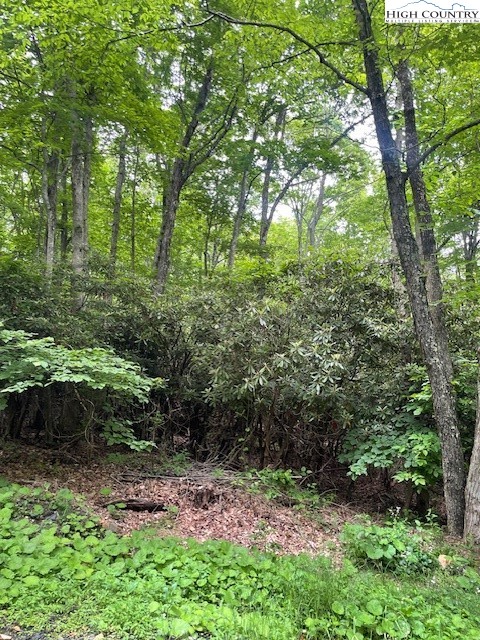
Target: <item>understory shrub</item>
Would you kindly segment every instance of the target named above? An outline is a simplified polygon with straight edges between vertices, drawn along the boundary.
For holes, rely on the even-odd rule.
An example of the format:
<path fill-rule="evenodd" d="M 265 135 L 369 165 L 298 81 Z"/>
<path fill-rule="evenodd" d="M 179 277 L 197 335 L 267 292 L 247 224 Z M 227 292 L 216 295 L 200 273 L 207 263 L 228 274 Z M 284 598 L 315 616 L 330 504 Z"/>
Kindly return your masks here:
<path fill-rule="evenodd" d="M 373 524 L 366 516 L 363 523 L 354 524 L 348 523 L 343 527 L 342 538 L 348 556 L 356 563 L 371 566 L 376 569 L 388 571 L 399 574 L 411 574 L 429 571 L 436 565 L 436 559 L 432 551 L 432 533 L 422 527 L 417 521 L 414 525 L 404 520 L 396 518 L 383 526 Z"/>
<path fill-rule="evenodd" d="M 143 375 L 139 366 L 120 357 L 109 350 L 98 348 L 72 349 L 56 344 L 52 337 L 39 338 L 30 333 L 5 329 L 0 325 L 0 409 L 3 413 L 2 436 L 20 436 L 24 424 L 28 422 L 45 431 L 45 439 L 51 443 L 56 439 L 64 440 L 82 433 L 88 438 L 97 425 L 103 426 L 107 440 L 111 444 L 124 443 L 136 448 L 146 448 L 153 443 L 137 441 L 130 424 L 115 418 L 116 414 L 130 404 L 140 407 L 148 401 L 150 392 L 155 385 L 160 386 L 161 380 L 154 380 Z"/>

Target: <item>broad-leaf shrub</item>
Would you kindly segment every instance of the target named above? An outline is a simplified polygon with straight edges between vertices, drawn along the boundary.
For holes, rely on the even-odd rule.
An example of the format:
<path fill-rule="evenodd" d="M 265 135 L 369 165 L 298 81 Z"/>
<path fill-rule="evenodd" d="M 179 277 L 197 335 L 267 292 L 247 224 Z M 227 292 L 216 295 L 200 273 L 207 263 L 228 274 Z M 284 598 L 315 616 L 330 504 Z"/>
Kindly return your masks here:
<path fill-rule="evenodd" d="M 370 422 L 363 420 L 349 430 L 344 440 L 339 460 L 349 464 L 348 475 L 355 479 L 368 473 L 370 469 L 393 469 L 393 478 L 399 482 L 409 481 L 416 487 L 432 487 L 441 477 L 440 445 L 437 433 L 406 411 L 397 414 L 384 410 L 378 418 Z"/>
<path fill-rule="evenodd" d="M 110 440 L 115 430 L 113 415 L 118 405 L 129 402 L 144 403 L 148 401 L 150 391 L 156 385 L 160 384 L 161 380 L 154 380 L 143 375 L 139 366 L 118 356 L 111 351 L 99 348 L 72 349 L 56 344 L 53 338 L 36 338 L 33 334 L 18 330 L 14 331 L 0 327 L 0 410 L 6 410 L 10 396 L 20 397 L 36 387 L 42 390 L 59 389 L 57 396 L 65 402 L 67 397 L 62 388 L 73 388 L 75 392 L 71 401 L 81 405 L 86 402 L 91 408 L 88 417 L 89 425 L 77 425 L 77 431 L 93 426 L 96 420 L 103 420 Z M 123 431 L 117 429 L 115 443 L 134 444 L 133 430 L 127 425 L 123 425 Z M 91 398 L 88 393 L 109 390 L 108 403 L 102 395 Z M 106 416 L 110 413 L 112 417 L 105 422 Z M 55 421 L 56 416 L 52 415 L 52 426 Z M 98 398 L 103 401 L 100 406 Z"/>
<path fill-rule="evenodd" d="M 368 520 L 364 523 L 353 524 L 348 523 L 343 527 L 342 538 L 347 554 L 354 562 L 366 565 L 370 565 L 375 568 L 401 574 L 410 574 L 431 570 L 435 564 L 434 556 L 428 549 L 431 536 L 427 531 L 400 519 L 395 519 L 384 526 L 374 524 Z"/>
<path fill-rule="evenodd" d="M 391 394 L 399 401 L 399 393 L 392 389 L 388 377 L 397 362 L 399 333 L 394 316 L 389 307 L 389 291 L 374 280 L 371 273 L 358 272 L 347 265 L 337 264 L 320 266 L 299 275 L 287 273 L 278 278 L 259 295 L 245 299 L 244 295 L 219 296 L 217 300 L 205 300 L 202 313 L 197 313 L 192 335 L 195 345 L 192 350 L 190 379 L 204 382 L 197 385 L 197 392 L 211 409 L 212 430 L 220 423 L 223 432 L 212 432 L 218 437 L 207 440 L 210 447 L 224 438 L 226 447 L 242 449 L 247 460 L 299 468 L 306 465 L 314 470 L 329 459 L 334 459 L 348 430 L 366 415 L 372 415 L 371 408 Z"/>

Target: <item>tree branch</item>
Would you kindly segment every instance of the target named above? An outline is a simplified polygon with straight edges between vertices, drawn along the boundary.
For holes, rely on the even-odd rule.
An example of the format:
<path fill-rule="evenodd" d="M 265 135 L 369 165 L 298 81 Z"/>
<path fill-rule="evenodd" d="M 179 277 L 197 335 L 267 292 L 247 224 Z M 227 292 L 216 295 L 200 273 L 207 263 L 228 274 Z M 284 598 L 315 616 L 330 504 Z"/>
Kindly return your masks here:
<path fill-rule="evenodd" d="M 476 119 L 465 124 L 455 129 L 444 137 L 444 139 L 430 146 L 418 159 L 408 170 L 405 175 L 405 180 L 408 179 L 409 175 L 422 164 L 423 164 L 426 159 L 440 147 L 446 144 L 454 137 L 467 130 L 480 125 L 480 119 Z"/>
<path fill-rule="evenodd" d="M 159 27 L 153 28 L 139 32 L 133 32 L 108 41 L 104 48 L 104 52 L 112 45 L 124 41 L 153 34 L 178 31 L 187 28 L 196 28 L 204 25 L 214 18 L 213 14 L 200 21 L 193 23 L 189 23 L 182 21 L 178 24 L 166 27 Z"/>
<path fill-rule="evenodd" d="M 356 121 L 350 125 L 340 134 L 331 142 L 330 146 L 333 147 L 344 138 L 348 137 L 348 135 L 357 125 L 361 124 L 367 120 L 373 113 L 369 112 L 360 119 Z"/>
<path fill-rule="evenodd" d="M 364 86 L 349 78 L 334 65 L 328 61 L 318 46 L 310 42 L 305 38 L 291 28 L 273 23 L 250 20 L 237 19 L 224 13 L 215 11 L 209 8 L 207 2 L 206 11 L 212 16 L 217 17 L 230 24 L 235 24 L 247 26 L 254 26 L 272 29 L 289 34 L 292 38 L 306 46 L 310 50 L 316 54 L 321 64 L 328 68 L 331 71 L 343 82 L 353 87 L 362 93 L 368 96 L 368 89 Z"/>

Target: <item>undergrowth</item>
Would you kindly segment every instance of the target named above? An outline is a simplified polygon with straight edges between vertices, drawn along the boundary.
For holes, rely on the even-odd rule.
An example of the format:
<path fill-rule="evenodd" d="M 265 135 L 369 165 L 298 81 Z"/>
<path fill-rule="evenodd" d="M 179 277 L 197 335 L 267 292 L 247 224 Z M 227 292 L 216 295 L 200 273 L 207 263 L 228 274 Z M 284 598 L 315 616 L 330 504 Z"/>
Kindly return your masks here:
<path fill-rule="evenodd" d="M 413 581 L 410 576 L 390 577 L 387 572 L 377 573 L 361 570 L 348 561 L 338 571 L 324 558 L 281 556 L 250 551 L 223 541 L 197 542 L 193 540 L 159 539 L 145 531 L 122 537 L 103 529 L 71 492 L 52 493 L 5 483 L 0 489 L 0 619 L 5 624 L 18 624 L 49 632 L 49 638 L 64 632 L 100 632 L 109 637 L 145 640 L 209 638 L 215 640 L 317 640 L 346 638 L 350 640 L 372 639 L 476 640 L 480 637 L 479 576 L 472 567 L 455 576 L 433 571 Z"/>

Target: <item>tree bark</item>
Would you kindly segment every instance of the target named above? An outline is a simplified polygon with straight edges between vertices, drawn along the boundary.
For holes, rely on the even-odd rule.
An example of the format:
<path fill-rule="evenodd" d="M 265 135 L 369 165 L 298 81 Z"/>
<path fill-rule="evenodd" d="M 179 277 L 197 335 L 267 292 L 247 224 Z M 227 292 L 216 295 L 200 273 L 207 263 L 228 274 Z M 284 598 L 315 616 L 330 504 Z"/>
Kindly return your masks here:
<path fill-rule="evenodd" d="M 319 222 L 323 214 L 325 199 L 325 186 L 327 175 L 325 171 L 321 173 L 320 179 L 319 190 L 315 206 L 315 210 L 311 219 L 308 225 L 308 244 L 312 247 L 316 247 L 318 243 L 318 239 L 316 236 L 316 230 Z"/>
<path fill-rule="evenodd" d="M 412 193 L 415 213 L 419 231 L 419 248 L 425 271 L 427 295 L 430 306 L 430 311 L 447 365 L 450 378 L 453 379 L 453 368 L 449 352 L 448 341 L 445 320 L 445 311 L 443 301 L 443 289 L 437 257 L 437 249 L 432 217 L 426 187 L 420 165 L 418 161 L 420 156 L 420 146 L 417 129 L 415 111 L 413 90 L 410 71 L 407 60 L 402 60 L 397 67 L 397 77 L 400 83 L 405 123 L 405 134 L 406 162 L 408 177 Z"/>
<path fill-rule="evenodd" d="M 69 239 L 68 234 L 68 213 L 67 190 L 67 171 L 62 169 L 62 182 L 61 180 L 62 187 L 61 206 L 60 229 L 60 254 L 62 263 L 66 262 L 67 251 Z"/>
<path fill-rule="evenodd" d="M 120 139 L 119 148 L 119 158 L 113 209 L 112 226 L 110 248 L 110 267 L 113 275 L 115 271 L 116 263 L 117 259 L 118 241 L 120 226 L 120 222 L 123 188 L 126 176 L 126 134 L 123 134 Z"/>
<path fill-rule="evenodd" d="M 136 252 L 136 205 L 138 181 L 138 171 L 140 159 L 140 148 L 137 146 L 135 150 L 135 162 L 133 174 L 132 188 L 130 224 L 130 260 L 132 272 L 135 272 Z"/>
<path fill-rule="evenodd" d="M 465 279 L 471 283 L 474 283 L 476 279 L 477 265 L 477 255 L 479 243 L 479 225 L 478 218 L 476 217 L 471 220 L 469 218 L 470 228 L 462 232 L 463 253 L 465 265 Z M 476 207 L 479 205 L 476 202 Z"/>
<path fill-rule="evenodd" d="M 200 87 L 192 116 L 186 128 L 177 156 L 174 161 L 171 174 L 164 196 L 164 203 L 161 229 L 157 244 L 154 263 L 156 273 L 155 290 L 157 294 L 162 294 L 165 288 L 170 267 L 170 254 L 174 228 L 182 189 L 193 171 L 193 167 L 187 160 L 188 152 L 199 123 L 199 117 L 206 107 L 211 88 L 213 73 L 213 62 L 208 67 Z"/>
<path fill-rule="evenodd" d="M 75 110 L 72 115 L 73 119 L 71 157 L 72 217 L 72 265 L 75 276 L 82 277 L 85 273 L 88 248 L 88 209 L 91 174 L 91 159 L 93 143 L 93 123 L 90 116 L 81 118 Z M 78 311 L 86 301 L 82 292 L 77 291 L 74 308 Z"/>
<path fill-rule="evenodd" d="M 83 151 L 83 185 L 82 189 L 83 195 L 83 210 L 84 212 L 83 219 L 84 231 L 83 229 L 84 251 L 84 255 L 86 259 L 88 257 L 89 243 L 88 211 L 89 203 L 91 179 L 91 172 L 93 145 L 93 121 L 91 116 L 87 115 L 84 120 L 84 137 L 85 135 Z"/>
<path fill-rule="evenodd" d="M 392 255 L 391 270 L 392 285 L 395 297 L 395 307 L 398 318 L 402 323 L 411 316 L 408 308 L 408 295 L 402 277 L 398 249 L 392 232 L 389 228 L 389 232 L 391 243 L 391 251 Z M 399 157 L 403 156 L 405 144 L 405 134 L 404 127 L 402 126 L 400 117 L 398 115 L 394 118 L 395 128 L 395 143 Z M 396 114 L 399 114 L 403 109 L 403 104 L 401 92 L 401 87 L 396 93 L 395 108 Z M 410 345 L 404 347 L 405 355 L 405 362 L 409 362 L 411 352 Z"/>
<path fill-rule="evenodd" d="M 258 136 L 258 131 L 255 126 L 251 140 L 251 147 L 247 156 L 240 183 L 240 189 L 238 198 L 233 231 L 229 249 L 228 262 L 228 268 L 233 269 L 236 252 L 240 235 L 241 227 L 246 210 L 249 188 L 249 178 L 251 167 L 254 157 L 255 146 Z"/>
<path fill-rule="evenodd" d="M 477 385 L 477 409 L 474 440 L 473 448 L 470 460 L 469 470 L 465 493 L 466 503 L 464 529 L 464 533 L 465 537 L 472 537 L 477 543 L 480 542 L 480 367 Z M 477 355 L 480 364 L 480 348 L 477 353 Z"/>
<path fill-rule="evenodd" d="M 49 280 L 52 276 L 55 257 L 55 243 L 57 219 L 58 172 L 59 164 L 59 160 L 58 155 L 54 152 L 50 154 L 45 146 L 43 149 L 43 160 L 41 180 L 42 190 L 42 198 L 46 214 L 46 232 L 45 253 L 46 275 Z"/>
<path fill-rule="evenodd" d="M 267 157 L 264 172 L 264 178 L 262 187 L 261 202 L 260 241 L 260 247 L 264 247 L 266 244 L 269 230 L 273 216 L 274 211 L 270 210 L 270 189 L 271 177 L 274 166 L 274 154 L 270 153 Z M 274 131 L 272 139 L 278 141 L 283 139 L 287 110 L 286 108 L 281 108 L 277 114 L 275 122 Z"/>
<path fill-rule="evenodd" d="M 85 261 L 85 249 L 86 243 L 84 238 L 85 228 L 84 218 L 85 214 L 84 208 L 83 187 L 83 157 L 81 141 L 78 130 L 74 134 L 72 142 L 72 158 L 71 177 L 72 199 L 72 265 L 74 273 L 80 276 L 84 273 Z"/>
<path fill-rule="evenodd" d="M 459 536 L 463 533 L 464 504 L 464 463 L 456 412 L 456 403 L 450 379 L 450 357 L 436 331 L 436 325 L 430 313 L 419 250 L 411 229 L 405 192 L 405 178 L 402 172 L 395 141 L 392 134 L 386 96 L 378 53 L 372 29 L 371 19 L 366 0 L 352 0 L 362 45 L 369 99 L 371 104 L 386 182 L 393 232 L 405 278 L 416 331 L 427 368 L 432 391 L 435 419 L 441 441 L 445 499 L 449 532 Z"/>
<path fill-rule="evenodd" d="M 182 157 L 176 157 L 167 190 L 162 215 L 162 224 L 155 257 L 156 279 L 155 290 L 157 294 L 162 294 L 164 291 L 170 267 L 170 252 L 177 212 L 180 200 L 180 195 L 186 179 L 183 173 L 184 161 Z"/>

